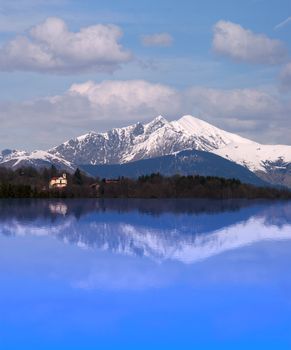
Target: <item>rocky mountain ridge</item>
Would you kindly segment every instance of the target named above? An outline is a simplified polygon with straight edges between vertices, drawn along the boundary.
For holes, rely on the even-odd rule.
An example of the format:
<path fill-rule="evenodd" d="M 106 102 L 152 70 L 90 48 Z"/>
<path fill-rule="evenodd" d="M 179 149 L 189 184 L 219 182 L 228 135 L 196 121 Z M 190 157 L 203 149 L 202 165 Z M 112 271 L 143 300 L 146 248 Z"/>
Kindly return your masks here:
<path fill-rule="evenodd" d="M 192 116 L 188 115 L 174 121 L 170 121 L 160 116 L 148 123 L 137 123 L 126 127 L 113 129 L 105 133 L 92 132 L 67 141 L 60 145 L 46 151 L 36 151 L 32 152 L 4 150 L 0 155 L 0 165 L 16 168 L 22 166 L 31 166 L 40 167 L 54 165 L 72 172 L 79 165 L 120 164 L 172 154 L 184 150 L 198 150 L 213 153 L 245 167 L 270 183 L 291 186 L 291 146 L 285 145 L 264 145 L 223 130 Z"/>

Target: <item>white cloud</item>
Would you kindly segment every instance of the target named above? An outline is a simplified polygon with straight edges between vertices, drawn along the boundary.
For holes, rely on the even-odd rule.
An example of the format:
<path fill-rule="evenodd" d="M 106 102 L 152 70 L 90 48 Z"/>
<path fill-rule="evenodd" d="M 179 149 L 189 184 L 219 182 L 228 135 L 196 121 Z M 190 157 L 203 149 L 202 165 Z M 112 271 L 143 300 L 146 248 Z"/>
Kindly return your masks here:
<path fill-rule="evenodd" d="M 88 71 L 111 72 L 118 68 L 120 64 L 131 60 L 131 54 L 122 47 L 118 42 L 122 35 L 122 31 L 119 27 L 112 25 L 96 25 L 83 28 L 78 32 L 70 32 L 65 22 L 61 18 L 50 17 L 43 22 L 31 28 L 27 35 L 20 35 L 3 45 L 0 49 L 0 69 L 4 71 L 15 71 L 17 70 L 43 72 L 66 73 Z"/>
<path fill-rule="evenodd" d="M 288 57 L 288 53 L 284 43 L 279 40 L 271 39 L 263 34 L 256 34 L 249 30 L 244 28 L 238 24 L 225 21 L 218 21 L 214 27 L 213 49 L 218 54 L 226 56 L 238 61 L 261 64 L 279 64 L 285 62 Z"/>
<path fill-rule="evenodd" d="M 290 132 L 291 122 L 288 117 L 291 112 L 291 103 L 277 96 L 258 89 L 243 89 L 225 90 L 197 87 L 192 87 L 182 91 L 176 90 L 166 85 L 156 84 L 141 80 L 131 81 L 105 81 L 98 83 L 91 81 L 80 84 L 74 84 L 62 95 L 38 99 L 33 101 L 4 103 L 0 101 L 0 149 L 9 147 L 28 148 L 40 148 L 45 149 L 60 143 L 69 138 L 88 132 L 89 130 L 104 131 L 113 127 L 126 126 L 133 122 L 149 120 L 160 114 L 169 119 L 176 119 L 185 114 L 192 114 L 229 131 L 236 132 L 259 141 L 270 142 L 290 143 Z"/>
<path fill-rule="evenodd" d="M 188 89 L 187 93 L 187 100 L 191 101 L 195 105 L 199 112 L 205 115 L 214 117 L 215 118 L 236 118 L 251 119 L 265 118 L 271 114 L 272 115 L 280 111 L 280 104 L 277 98 L 272 96 L 268 93 L 257 89 L 236 89 L 226 90 L 196 87 Z"/>
<path fill-rule="evenodd" d="M 87 82 L 83 84 L 73 84 L 66 95 L 71 97 L 80 96 L 88 99 L 91 107 L 97 110 L 99 115 L 105 116 L 112 115 L 116 115 L 130 119 L 139 117 L 141 118 L 150 117 L 156 114 L 167 114 L 171 111 L 173 113 L 178 113 L 180 109 L 180 94 L 175 90 L 167 86 L 159 84 L 154 84 L 141 80 L 133 80 L 129 81 L 105 81 L 98 84 L 91 82 Z"/>
<path fill-rule="evenodd" d="M 289 63 L 283 67 L 283 68 L 280 75 L 281 84 L 284 89 L 290 89 L 291 87 L 291 62 Z"/>
<path fill-rule="evenodd" d="M 173 42 L 173 38 L 170 34 L 166 33 L 159 33 L 151 35 L 146 35 L 142 36 L 141 40 L 143 45 L 146 46 L 157 46 L 166 47 L 171 46 Z"/>
<path fill-rule="evenodd" d="M 287 117 L 291 110 L 291 105 L 289 105 L 278 96 L 259 89 L 231 89 L 227 90 L 206 88 L 194 87 L 187 90 L 186 94 L 187 96 L 186 100 L 190 104 L 189 109 L 194 107 L 193 113 L 201 117 L 211 123 L 221 128 L 264 143 L 283 143 L 290 144 L 290 138 L 288 135 L 288 130 L 291 126 L 291 122 Z M 283 125 L 288 128 L 285 131 Z M 280 134 L 276 131 L 280 129 Z"/>
<path fill-rule="evenodd" d="M 160 114 L 173 117 L 181 112 L 180 94 L 176 90 L 164 85 L 142 81 L 106 81 L 99 83 L 90 82 L 72 85 L 70 89 L 61 95 L 22 102 L 0 102 L 0 149 L 17 147 L 30 149 L 38 148 L 45 149 L 62 142 L 68 138 L 82 134 L 91 130 L 104 131 L 114 127 L 125 126 L 137 121 L 149 120 Z"/>

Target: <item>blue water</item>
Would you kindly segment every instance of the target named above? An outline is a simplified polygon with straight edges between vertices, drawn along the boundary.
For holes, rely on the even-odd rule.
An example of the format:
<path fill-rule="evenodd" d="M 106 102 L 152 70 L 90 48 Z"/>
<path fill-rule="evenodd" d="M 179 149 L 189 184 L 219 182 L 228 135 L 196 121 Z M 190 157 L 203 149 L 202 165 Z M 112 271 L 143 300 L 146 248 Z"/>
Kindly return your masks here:
<path fill-rule="evenodd" d="M 0 205 L 0 350 L 89 349 L 291 349 L 291 202 L 275 202 L 167 200 L 123 200 L 19 201 L 1 200 Z"/>

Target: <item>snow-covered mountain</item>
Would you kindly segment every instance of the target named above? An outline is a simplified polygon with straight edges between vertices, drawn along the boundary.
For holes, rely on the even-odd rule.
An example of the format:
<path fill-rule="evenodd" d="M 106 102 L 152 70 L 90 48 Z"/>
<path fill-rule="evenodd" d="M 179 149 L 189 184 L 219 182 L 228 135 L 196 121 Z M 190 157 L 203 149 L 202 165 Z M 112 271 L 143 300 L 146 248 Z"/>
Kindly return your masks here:
<path fill-rule="evenodd" d="M 74 164 L 105 164 L 124 163 L 137 160 L 170 154 L 187 149 L 193 149 L 205 151 L 212 151 L 232 143 L 239 143 L 243 144 L 249 142 L 246 139 L 219 129 L 199 119 L 189 116 L 185 116 L 178 120 L 170 122 L 161 116 L 159 116 L 149 123 L 145 124 L 138 123 L 127 127 L 113 129 L 106 133 L 101 133 L 91 132 L 75 139 L 72 139 L 48 151 L 50 153 L 64 158 Z"/>
<path fill-rule="evenodd" d="M 188 115 L 171 122 L 160 116 L 145 124 L 139 123 L 126 127 L 113 129 L 105 133 L 91 132 L 66 142 L 45 152 L 37 151 L 30 153 L 18 151 L 5 151 L 0 154 L 0 164 L 16 167 L 25 165 L 42 166 L 51 164 L 71 170 L 80 165 L 113 164 L 121 164 L 138 160 L 166 155 L 188 149 L 194 149 L 213 153 L 244 166 L 269 182 L 291 186 L 291 146 L 283 145 L 263 145 L 232 133 L 227 132 L 197 118 Z"/>
<path fill-rule="evenodd" d="M 0 165 L 17 169 L 17 168 L 31 166 L 37 168 L 41 168 L 48 167 L 52 165 L 56 166 L 59 169 L 63 169 L 69 171 L 73 171 L 74 167 L 71 163 L 64 159 L 55 155 L 53 155 L 45 151 L 34 151 L 30 153 L 29 152 L 14 150 L 5 150 L 0 153 Z"/>
<path fill-rule="evenodd" d="M 230 160 L 238 164 L 243 165 L 263 179 L 271 183 L 283 185 L 291 187 L 291 146 L 281 145 L 264 145 L 251 141 L 247 144 L 232 143 L 211 152 Z"/>
<path fill-rule="evenodd" d="M 146 124 L 139 123 L 123 128 L 117 128 L 105 133 L 92 132 L 66 142 L 48 151 L 50 153 L 65 159 L 74 164 L 120 164 L 132 161 L 170 154 L 187 149 L 201 150 L 213 153 L 244 166 L 258 175 L 265 180 L 275 184 L 283 184 L 291 187 L 291 146 L 279 145 L 263 145 L 232 133 L 227 132 L 197 118 L 187 115 L 175 121 L 170 122 L 161 116 Z"/>

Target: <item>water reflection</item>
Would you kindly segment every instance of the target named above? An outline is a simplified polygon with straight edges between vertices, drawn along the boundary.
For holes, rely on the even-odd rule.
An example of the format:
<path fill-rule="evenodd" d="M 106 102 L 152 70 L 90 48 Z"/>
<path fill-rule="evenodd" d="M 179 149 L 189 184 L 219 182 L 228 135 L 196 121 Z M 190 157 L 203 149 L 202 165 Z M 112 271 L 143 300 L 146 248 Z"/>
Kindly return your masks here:
<path fill-rule="evenodd" d="M 291 202 L 212 201 L 202 200 L 112 200 L 98 201 L 94 200 L 44 201 L 27 201 L 0 201 L 0 234 L 7 236 L 22 236 L 29 235 L 54 237 L 64 242 L 68 242 L 82 248 L 91 248 L 121 254 L 149 258 L 155 261 L 175 260 L 185 263 L 192 263 L 234 249 L 267 240 L 284 240 L 291 239 Z"/>
<path fill-rule="evenodd" d="M 51 213 L 54 214 L 66 215 L 68 210 L 68 205 L 67 207 L 66 203 L 60 202 L 53 203 L 55 202 L 49 204 L 49 208 Z"/>
<path fill-rule="evenodd" d="M 0 349 L 63 349 L 237 349 L 290 349 L 291 339 L 291 281 L 290 277 L 291 255 L 291 202 L 276 202 L 165 200 L 109 200 L 105 201 L 89 200 L 47 201 L 5 200 L 0 203 Z"/>

